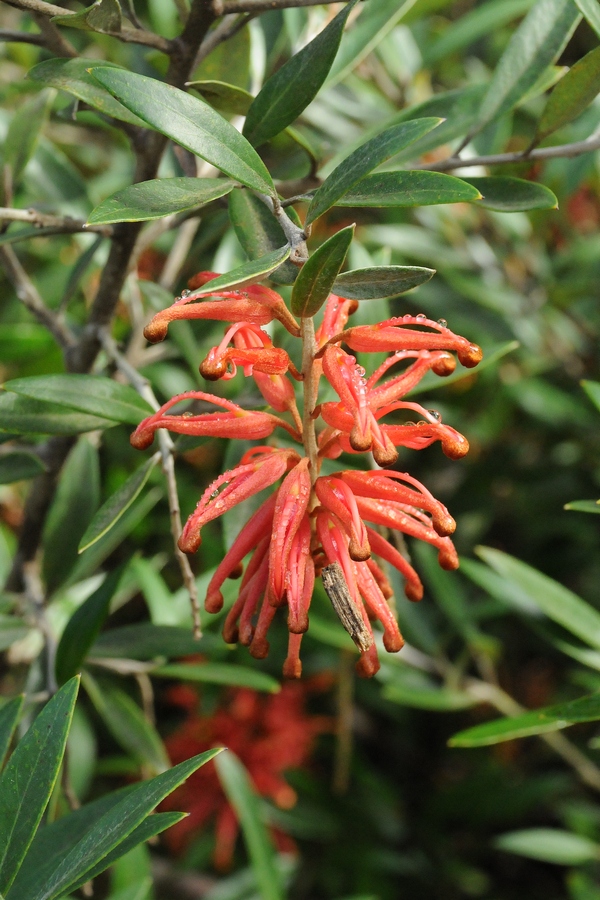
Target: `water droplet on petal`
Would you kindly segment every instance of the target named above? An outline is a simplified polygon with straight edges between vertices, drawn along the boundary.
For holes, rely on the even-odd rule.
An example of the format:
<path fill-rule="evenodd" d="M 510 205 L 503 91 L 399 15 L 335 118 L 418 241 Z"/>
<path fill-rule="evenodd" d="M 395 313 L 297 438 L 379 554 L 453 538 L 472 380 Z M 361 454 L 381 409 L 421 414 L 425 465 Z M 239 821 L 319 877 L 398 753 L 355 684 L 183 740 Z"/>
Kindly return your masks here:
<path fill-rule="evenodd" d="M 187 289 L 186 289 L 181 292 L 180 299 L 184 299 L 191 295 L 191 291 Z"/>
<path fill-rule="evenodd" d="M 426 315 L 422 313 L 420 313 L 415 317 L 417 322 L 422 322 L 426 320 Z"/>
<path fill-rule="evenodd" d="M 447 320 L 441 318 L 437 320 L 437 323 L 444 328 L 447 328 L 448 326 Z"/>
<path fill-rule="evenodd" d="M 434 409 L 427 409 L 428 413 L 437 421 L 441 421 L 441 415 L 439 411 Z"/>
<path fill-rule="evenodd" d="M 357 366 L 355 371 L 358 376 L 362 378 L 366 373 L 364 368 L 361 366 Z"/>

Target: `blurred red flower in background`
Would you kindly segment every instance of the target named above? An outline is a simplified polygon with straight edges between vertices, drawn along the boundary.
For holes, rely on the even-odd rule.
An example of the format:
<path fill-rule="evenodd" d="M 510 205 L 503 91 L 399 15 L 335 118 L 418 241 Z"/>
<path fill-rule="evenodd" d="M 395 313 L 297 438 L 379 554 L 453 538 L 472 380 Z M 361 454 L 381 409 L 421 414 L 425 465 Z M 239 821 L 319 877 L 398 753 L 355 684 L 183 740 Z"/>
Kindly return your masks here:
<path fill-rule="evenodd" d="M 325 688 L 321 678 L 304 683 L 286 683 L 277 695 L 267 695 L 245 688 L 228 690 L 225 701 L 212 715 L 204 716 L 199 711 L 199 695 L 193 688 L 181 685 L 172 688 L 168 694 L 170 702 L 187 710 L 186 721 L 165 741 L 172 763 L 176 764 L 216 746 L 224 746 L 235 753 L 245 766 L 257 792 L 285 810 L 293 807 L 298 797 L 283 776 L 287 770 L 305 766 L 309 761 L 317 734 L 334 730 L 331 718 L 307 713 L 305 707 L 308 692 Z M 235 813 L 224 794 L 215 767 L 210 764 L 200 769 L 163 802 L 162 809 L 186 810 L 190 814 L 166 833 L 165 838 L 171 851 L 176 854 L 182 853 L 198 833 L 211 819 L 215 819 L 215 839 L 214 864 L 217 869 L 226 870 L 231 864 L 239 828 Z M 292 851 L 296 848 L 293 839 L 277 830 L 274 834 L 279 850 Z"/>

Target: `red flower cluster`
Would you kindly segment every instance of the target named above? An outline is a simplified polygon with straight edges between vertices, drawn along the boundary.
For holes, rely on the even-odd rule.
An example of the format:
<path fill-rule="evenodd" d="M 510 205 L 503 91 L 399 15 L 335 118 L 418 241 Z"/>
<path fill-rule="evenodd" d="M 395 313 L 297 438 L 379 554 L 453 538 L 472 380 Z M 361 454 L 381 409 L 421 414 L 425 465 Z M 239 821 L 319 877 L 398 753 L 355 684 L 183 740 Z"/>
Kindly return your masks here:
<path fill-rule="evenodd" d="M 278 694 L 266 696 L 248 689 L 230 690 L 228 701 L 209 717 L 201 717 L 198 712 L 198 696 L 192 688 L 185 686 L 174 687 L 169 692 L 172 702 L 187 709 L 187 718 L 181 727 L 167 739 L 166 744 L 173 765 L 216 746 L 225 745 L 239 757 L 245 766 L 258 793 L 286 810 L 296 803 L 296 794 L 283 777 L 284 771 L 304 766 L 310 757 L 315 737 L 321 733 L 332 730 L 332 722 L 325 717 L 310 715 L 305 712 L 306 685 L 287 683 Z M 165 833 L 165 837 L 173 853 L 181 853 L 193 837 L 212 818 L 216 818 L 215 867 L 226 870 L 231 863 L 239 827 L 235 813 L 225 797 L 214 766 L 208 765 L 199 769 L 163 802 L 162 809 L 186 810 L 190 814 Z M 283 834 L 276 833 L 281 850 L 293 849 L 293 842 Z"/>
<path fill-rule="evenodd" d="M 397 652 L 404 644 L 389 602 L 392 592 L 388 579 L 372 553 L 404 575 L 406 596 L 415 602 L 424 594 L 420 578 L 402 554 L 371 525 L 384 526 L 428 542 L 437 548 L 440 565 L 451 570 L 459 565 L 450 537 L 456 526 L 447 509 L 416 479 L 394 470 L 340 471 L 333 475 L 319 475 L 322 459 L 335 459 L 342 453 L 371 453 L 378 466 L 389 467 L 397 463 L 399 446 L 420 450 L 439 440 L 445 455 L 455 460 L 467 454 L 470 445 L 462 435 L 442 422 L 438 413 L 403 399 L 430 370 L 441 377 L 451 374 L 457 364 L 450 351 L 455 351 L 462 366 L 475 367 L 482 357 L 480 348 L 449 330 L 445 321 L 431 321 L 423 315 L 395 317 L 375 325 L 345 328 L 357 303 L 330 294 L 307 367 L 298 373 L 285 350 L 276 348 L 260 327 L 276 319 L 296 338 L 302 331 L 278 294 L 257 284 L 240 290 L 210 291 L 214 273 L 201 273 L 190 282 L 191 288 L 169 308 L 156 315 L 144 331 L 148 341 L 164 340 L 170 322 L 177 319 L 215 319 L 231 323 L 221 344 L 212 348 L 199 369 L 207 380 L 232 378 L 239 366 L 254 379 L 266 402 L 279 414 L 243 409 L 235 403 L 198 390 L 175 397 L 137 427 L 130 441 L 139 450 L 150 446 L 158 427 L 183 434 L 265 440 L 280 426 L 303 446 L 303 452 L 263 444 L 246 453 L 236 468 L 220 476 L 205 490 L 178 543 L 187 554 L 200 547 L 202 526 L 249 497 L 283 479 L 242 530 L 212 577 L 206 596 L 206 609 L 215 613 L 223 604 L 221 588 L 226 578 L 239 576 L 244 557 L 252 554 L 243 574 L 239 597 L 225 619 L 224 635 L 226 642 L 242 641 L 258 659 L 268 654 L 267 632 L 278 607 L 287 605 L 290 637 L 284 673 L 288 678 L 301 676 L 300 641 L 308 626 L 308 614 L 315 578 L 327 563 L 340 565 L 350 601 L 371 638 L 368 648 L 363 645 L 357 669 L 362 676 L 373 676 L 379 666 L 369 618 L 378 619 L 383 627 L 385 649 Z M 343 345 L 356 352 L 391 352 L 389 358 L 369 377 Z M 168 411 L 181 400 L 204 400 L 221 409 L 213 413 L 172 415 Z M 316 405 L 319 379 L 323 375 L 340 399 Z M 385 424 L 381 419 L 398 409 L 417 414 L 420 419 L 403 424 Z M 305 383 L 304 416 L 300 416 L 290 376 Z M 389 369 L 407 360 L 404 371 L 382 382 Z M 320 416 L 325 424 L 316 436 L 314 423 Z"/>

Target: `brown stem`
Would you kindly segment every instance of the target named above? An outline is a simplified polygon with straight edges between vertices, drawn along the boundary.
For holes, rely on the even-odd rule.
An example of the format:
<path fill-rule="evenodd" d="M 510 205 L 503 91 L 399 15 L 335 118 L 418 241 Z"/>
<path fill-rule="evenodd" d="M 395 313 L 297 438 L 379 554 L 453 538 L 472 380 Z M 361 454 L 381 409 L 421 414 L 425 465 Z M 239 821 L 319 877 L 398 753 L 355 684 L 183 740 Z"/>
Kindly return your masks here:
<path fill-rule="evenodd" d="M 330 3 L 337 2 L 337 0 L 213 0 L 213 7 L 216 15 L 219 15 L 242 12 L 256 12 L 297 7 L 308 7 L 318 5 L 326 5 Z"/>

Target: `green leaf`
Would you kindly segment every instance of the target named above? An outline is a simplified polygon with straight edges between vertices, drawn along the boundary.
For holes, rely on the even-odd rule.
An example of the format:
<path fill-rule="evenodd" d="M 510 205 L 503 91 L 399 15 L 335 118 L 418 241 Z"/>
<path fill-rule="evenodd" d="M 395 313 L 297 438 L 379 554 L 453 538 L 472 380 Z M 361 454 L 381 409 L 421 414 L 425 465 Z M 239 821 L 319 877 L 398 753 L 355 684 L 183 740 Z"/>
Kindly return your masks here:
<path fill-rule="evenodd" d="M 81 839 L 57 864 L 35 891 L 31 892 L 27 900 L 54 900 L 69 890 L 72 885 L 79 884 L 82 877 L 92 870 L 137 828 L 160 802 L 196 770 L 220 753 L 222 748 L 217 748 L 194 757 L 137 786 L 93 824 Z"/>
<path fill-rule="evenodd" d="M 97 0 L 91 6 L 74 15 L 61 15 L 52 17 L 51 21 L 57 24 L 87 31 L 93 31 L 103 33 L 117 33 L 121 31 L 122 23 L 122 14 L 118 0 Z"/>
<path fill-rule="evenodd" d="M 319 34 L 275 72 L 265 83 L 248 110 L 243 133 L 253 146 L 259 146 L 282 131 L 296 119 L 315 97 L 329 73 L 337 52 L 348 16 L 359 0 L 351 0 Z"/>
<path fill-rule="evenodd" d="M 600 7 L 597 0 L 575 0 L 576 5 L 596 34 L 600 38 Z"/>
<path fill-rule="evenodd" d="M 201 80 L 189 82 L 187 86 L 198 92 L 204 100 L 220 112 L 235 115 L 246 115 L 254 98 L 252 94 L 238 86 L 217 80 Z"/>
<path fill-rule="evenodd" d="M 286 237 L 277 220 L 261 200 L 246 190 L 236 189 L 229 196 L 229 217 L 241 246 L 251 260 L 258 259 L 286 244 Z M 270 279 L 276 283 L 293 284 L 300 270 L 293 263 L 286 261 L 269 275 Z"/>
<path fill-rule="evenodd" d="M 55 667 L 57 681 L 62 684 L 80 671 L 90 648 L 98 636 L 110 609 L 110 603 L 117 589 L 122 573 L 122 568 L 109 573 L 102 583 L 72 615 L 64 630 L 57 648 Z"/>
<path fill-rule="evenodd" d="M 255 690 L 275 693 L 280 690 L 280 685 L 277 680 L 265 673 L 248 667 L 224 663 L 209 663 L 196 664 L 186 663 L 164 665 L 151 671 L 153 676 L 171 678 L 179 680 L 245 687 Z"/>
<path fill-rule="evenodd" d="M 600 382 L 585 380 L 580 383 L 582 387 L 589 398 L 600 412 Z"/>
<path fill-rule="evenodd" d="M 90 655 L 94 657 L 125 658 L 137 660 L 149 660 L 157 657 L 174 658 L 193 655 L 203 651 L 209 639 L 205 634 L 200 641 L 194 639 L 189 629 L 165 625 L 155 625 L 151 623 L 142 623 L 110 629 L 101 634 L 94 644 Z"/>
<path fill-rule="evenodd" d="M 600 501 L 588 500 L 581 500 L 579 501 L 575 501 L 565 504 L 564 509 L 566 510 L 600 514 Z"/>
<path fill-rule="evenodd" d="M 5 703 L 0 709 L 0 768 L 2 767 L 10 746 L 11 741 L 19 719 L 23 705 L 24 695 L 20 695 Z"/>
<path fill-rule="evenodd" d="M 14 115 L 10 123 L 6 137 L 4 148 L 4 164 L 10 168 L 12 187 L 18 186 L 25 168 L 34 152 L 40 132 L 46 122 L 49 109 L 52 92 L 43 90 L 38 95 L 24 103 Z"/>
<path fill-rule="evenodd" d="M 478 189 L 460 178 L 435 172 L 414 170 L 416 171 L 396 171 L 372 174 L 362 179 L 336 202 L 335 206 L 366 207 L 408 207 L 477 201 L 482 198 Z"/>
<path fill-rule="evenodd" d="M 241 825 L 261 900 L 283 900 L 284 895 L 279 874 L 275 865 L 275 851 L 268 831 L 261 817 L 260 800 L 241 761 L 230 750 L 217 757 L 215 763 L 221 783 Z"/>
<path fill-rule="evenodd" d="M 469 177 L 464 179 L 481 193 L 482 197 L 479 205 L 489 209 L 505 212 L 525 211 L 535 209 L 558 209 L 558 200 L 553 192 L 544 185 L 538 184 L 520 178 L 491 176 L 473 178 Z"/>
<path fill-rule="evenodd" d="M 46 704 L 12 754 L 0 778 L 0 891 L 5 894 L 12 883 L 32 841 L 52 792 L 61 765 L 80 680 L 72 679 Z"/>
<path fill-rule="evenodd" d="M 96 710 L 117 742 L 138 764 L 148 766 L 154 774 L 162 773 L 170 767 L 170 761 L 161 739 L 153 725 L 149 722 L 138 705 L 124 692 L 105 680 L 100 684 L 86 671 L 82 676 L 82 683 Z"/>
<path fill-rule="evenodd" d="M 415 5 L 415 0 L 405 0 L 401 2 L 397 0 L 379 0 L 375 3 L 363 3 L 360 15 L 351 28 L 344 34 L 340 49 L 326 83 L 327 87 L 338 82 L 357 66 L 402 19 L 411 9 Z"/>
<path fill-rule="evenodd" d="M 102 113 L 116 119 L 141 127 L 146 127 L 146 123 L 120 103 L 107 91 L 99 86 L 97 81 L 89 72 L 90 67 L 98 65 L 98 60 L 82 58 L 72 59 L 63 59 L 53 58 L 38 64 L 29 71 L 27 78 L 67 92 Z M 114 64 L 103 60 L 102 67 L 122 68 Z"/>
<path fill-rule="evenodd" d="M 0 485 L 33 478 L 45 471 L 45 467 L 39 457 L 33 453 L 18 451 L 14 451 L 0 456 Z"/>
<path fill-rule="evenodd" d="M 353 237 L 355 225 L 351 225 L 339 231 L 326 241 L 314 252 L 303 266 L 295 282 L 292 290 L 291 305 L 292 312 L 296 315 L 303 317 L 313 317 L 326 300 L 332 289 L 335 281 L 343 264 Z"/>
<path fill-rule="evenodd" d="M 503 577 L 509 586 L 513 585 L 551 619 L 565 628 L 593 648 L 600 649 L 600 613 L 565 587 L 524 563 L 498 550 L 487 547 L 478 547 L 476 552 L 493 570 Z"/>
<path fill-rule="evenodd" d="M 528 11 L 536 0 L 491 0 L 461 16 L 446 29 L 441 36 L 423 49 L 423 67 L 429 67 L 451 53 L 459 51 L 482 38 L 494 33 L 496 29 L 500 28 Z"/>
<path fill-rule="evenodd" d="M 600 694 L 595 694 L 573 701 L 529 712 L 513 717 L 499 719 L 461 731 L 449 740 L 449 745 L 459 747 L 473 747 L 490 745 L 518 738 L 558 731 L 576 723 L 600 720 Z"/>
<path fill-rule="evenodd" d="M 307 212 L 306 224 L 309 224 L 333 206 L 371 171 L 432 130 L 442 121 L 438 118 L 428 117 L 400 123 L 389 128 L 363 144 L 341 162 L 325 180 L 313 196 Z"/>
<path fill-rule="evenodd" d="M 498 849 L 545 862 L 571 866 L 583 864 L 587 862 L 596 861 L 600 858 L 600 845 L 583 836 L 557 829 L 538 828 L 510 832 L 499 837 L 494 842 L 494 846 Z"/>
<path fill-rule="evenodd" d="M 572 0 L 538 0 L 513 35 L 496 68 L 480 108 L 479 129 L 513 108 L 534 84 L 547 67 L 559 57 L 580 19 L 580 13 Z"/>
<path fill-rule="evenodd" d="M 208 282 L 198 291 L 192 293 L 199 294 L 232 288 L 238 289 L 258 281 L 276 269 L 289 258 L 291 247 L 287 245 L 275 250 L 258 259 L 249 261 L 225 274 Z"/>
<path fill-rule="evenodd" d="M 392 297 L 403 293 L 430 280 L 435 273 L 434 269 L 412 266 L 382 266 L 353 270 L 340 274 L 336 279 L 333 286 L 334 291 L 349 299 L 364 300 Z"/>
<path fill-rule="evenodd" d="M 270 175 L 257 153 L 244 137 L 228 122 L 204 102 L 178 89 L 152 78 L 121 70 L 105 68 L 93 68 L 93 75 L 111 94 L 148 124 L 174 141 L 207 161 L 232 178 L 252 189 L 275 196 L 276 192 Z"/>
<path fill-rule="evenodd" d="M 0 395 L 0 432 L 7 432 L 13 434 L 58 434 L 67 435 L 87 432 L 114 426 L 114 421 L 96 416 L 73 411 L 61 405 L 6 392 Z"/>
<path fill-rule="evenodd" d="M 235 183 L 229 179 L 215 178 L 193 178 L 177 177 L 159 179 L 138 183 L 118 192 L 98 205 L 91 213 L 88 219 L 88 224 L 107 224 L 119 222 L 146 221 L 198 208 L 227 194 L 233 189 Z"/>
<path fill-rule="evenodd" d="M 138 497 L 146 484 L 152 470 L 160 459 L 161 454 L 157 453 L 136 470 L 118 490 L 110 497 L 106 501 L 95 514 L 93 518 L 82 537 L 78 547 L 78 552 L 82 553 L 102 537 L 111 529 Z"/>
<path fill-rule="evenodd" d="M 557 130 L 575 119 L 584 112 L 600 91 L 600 46 L 585 55 L 582 59 L 578 60 L 557 84 L 549 97 L 539 122 L 536 137 L 536 144 Z"/>
<path fill-rule="evenodd" d="M 400 664 L 385 665 L 381 671 L 386 674 L 380 680 L 386 680 L 381 694 L 385 700 L 408 707 L 440 712 L 465 709 L 473 706 L 478 702 L 466 692 L 455 689 L 440 686 L 422 672 L 418 672 Z"/>
<path fill-rule="evenodd" d="M 58 374 L 15 379 L 5 383 L 4 388 L 8 391 L 34 399 L 56 404 L 106 419 L 136 426 L 147 416 L 152 414 L 153 410 L 132 387 L 117 382 L 107 377 L 81 374 Z"/>
<path fill-rule="evenodd" d="M 100 497 L 100 480 L 98 450 L 86 439 L 82 437 L 73 448 L 61 473 L 58 487 L 43 531 L 43 547 L 44 553 L 42 570 L 49 591 L 53 591 L 65 581 L 77 562 L 79 540 L 87 528 L 98 506 Z"/>

